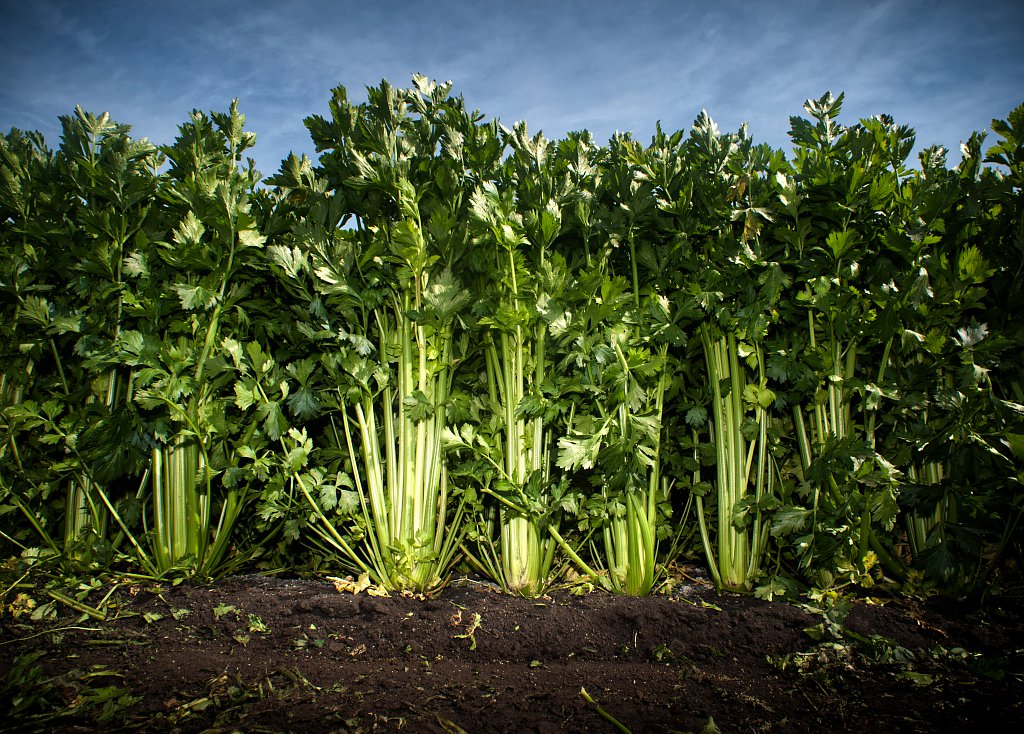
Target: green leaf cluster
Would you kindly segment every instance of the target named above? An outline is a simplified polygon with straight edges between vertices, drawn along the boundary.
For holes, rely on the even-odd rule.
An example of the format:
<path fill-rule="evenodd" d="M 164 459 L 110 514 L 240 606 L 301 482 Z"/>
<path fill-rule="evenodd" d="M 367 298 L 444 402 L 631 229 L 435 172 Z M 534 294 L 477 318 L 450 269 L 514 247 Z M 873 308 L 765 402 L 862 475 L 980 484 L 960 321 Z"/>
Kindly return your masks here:
<path fill-rule="evenodd" d="M 673 556 L 704 553 L 718 586 L 778 597 L 802 585 L 826 588 L 920 577 L 951 594 L 986 588 L 1019 550 L 1024 413 L 1022 309 L 1024 106 L 992 124 L 995 144 L 972 134 L 954 167 L 941 147 L 924 148 L 913 164 L 914 131 L 884 114 L 842 124 L 843 94 L 808 100 L 790 123 L 790 152 L 755 143 L 746 126 L 726 133 L 703 111 L 686 131 L 657 130 L 647 145 L 622 132 L 601 146 L 584 130 L 553 141 L 519 121 L 509 127 L 467 107 L 451 85 L 416 75 L 407 90 L 381 82 L 356 102 L 342 86 L 331 91 L 327 113 L 305 119 L 318 160 L 292 155 L 265 181 L 244 156 L 255 142 L 235 101 L 222 113 L 191 112 L 169 146 L 132 138 L 129 127 L 79 109 L 63 118 L 60 146 L 52 151 L 39 134 L 13 130 L 0 140 L 0 541 L 12 552 L 41 553 L 69 571 L 121 564 L 146 574 L 211 576 L 244 567 L 342 568 L 391 589 L 435 590 L 457 569 L 476 569 L 516 594 L 535 595 L 576 574 L 617 593 L 649 594 Z"/>

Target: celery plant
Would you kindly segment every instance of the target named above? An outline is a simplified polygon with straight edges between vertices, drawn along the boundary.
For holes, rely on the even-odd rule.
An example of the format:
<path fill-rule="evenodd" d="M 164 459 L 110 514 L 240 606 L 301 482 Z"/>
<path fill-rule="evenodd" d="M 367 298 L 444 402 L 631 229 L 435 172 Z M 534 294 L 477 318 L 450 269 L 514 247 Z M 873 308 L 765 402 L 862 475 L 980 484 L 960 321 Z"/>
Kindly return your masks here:
<path fill-rule="evenodd" d="M 450 96 L 450 88 L 416 76 L 410 91 L 381 84 L 356 106 L 337 88 L 329 117 L 307 119 L 321 165 L 290 156 L 267 191 L 240 158 L 253 140 L 235 106 L 225 115 L 194 114 L 173 145 L 160 149 L 129 137 L 127 127 L 78 110 L 66 119 L 60 150 L 48 151 L 39 135 L 14 131 L 0 139 L 0 480 L 0 540 L 31 558 L 54 558 L 68 570 L 126 555 L 144 574 L 215 574 L 241 558 L 230 538 L 254 489 L 260 503 L 249 527 L 281 540 L 279 562 L 302 541 L 387 588 L 437 589 L 461 554 L 518 593 L 537 594 L 556 578 L 559 553 L 616 592 L 649 592 L 680 465 L 689 470 L 706 554 L 717 586 L 744 590 L 773 573 L 767 597 L 792 587 L 778 576 L 791 571 L 818 585 L 876 581 L 875 558 L 897 579 L 907 571 L 893 548 L 909 546 L 912 563 L 947 591 L 962 594 L 986 582 L 1020 541 L 1024 420 L 1020 333 L 1024 106 L 991 124 L 1000 141 L 984 155 L 981 134 L 970 137 L 952 171 L 939 147 L 922 152 L 920 172 L 906 168 L 913 132 L 883 115 L 840 126 L 841 95 L 806 102 L 811 119 L 792 118 L 793 160 L 740 134 L 723 135 L 703 113 L 688 135 L 658 131 L 646 149 L 624 134 L 599 147 L 583 132 L 549 144 L 519 124 L 507 131 Z M 714 463 L 714 482 L 701 482 L 701 469 Z M 694 439 L 672 435 L 685 419 Z"/>
<path fill-rule="evenodd" d="M 337 532 L 327 532 L 336 550 L 370 569 L 376 581 L 390 588 L 432 589 L 443 584 L 460 545 L 462 506 L 451 506 L 443 442 L 455 363 L 462 358 L 468 342 L 457 337 L 458 318 L 470 297 L 452 271 L 466 248 L 465 211 L 473 181 L 467 179 L 467 162 L 473 155 L 477 176 L 496 164 L 499 153 L 480 132 L 476 117 L 465 110 L 461 100 L 449 97 L 450 84 L 438 85 L 414 76 L 415 90 L 397 90 L 386 83 L 368 91 L 368 103 L 354 107 L 341 86 L 334 91 L 331 122 L 315 116 L 306 122 L 319 149 L 330 151 L 321 157 L 324 176 L 342 191 L 355 223 L 349 262 L 317 260 L 317 246 L 307 238 L 321 290 L 326 298 L 350 295 L 350 327 L 363 341 L 340 362 L 349 383 L 340 394 L 340 448 L 348 453 L 366 538 L 365 560 L 352 558 Z M 374 354 L 361 347 L 373 344 Z"/>
<path fill-rule="evenodd" d="M 999 206 L 999 216 L 992 207 L 1006 189 L 1022 182 L 1022 107 L 1007 121 L 994 120 L 991 127 L 1004 139 L 990 150 L 986 159 L 999 162 L 1011 171 L 1006 178 L 982 167 L 982 135 L 974 134 L 961 147 L 962 160 L 954 170 L 946 169 L 944 150 L 932 147 L 920 155 L 921 169 L 908 181 L 901 202 L 906 218 L 918 227 L 894 242 L 911 263 L 903 290 L 913 294 L 903 336 L 894 352 L 901 358 L 893 372 L 902 397 L 894 422 L 897 449 L 904 453 L 907 478 L 899 498 L 914 567 L 948 593 L 962 594 L 979 585 L 994 566 L 1020 516 L 1019 503 L 1006 502 L 999 521 L 980 508 L 991 505 L 1015 475 L 1014 460 L 1019 460 L 1018 424 L 1021 392 L 1015 388 L 1014 349 L 992 338 L 995 333 L 1007 333 L 998 321 L 1020 295 L 1014 278 L 993 266 L 999 251 L 985 244 L 1014 238 L 1020 222 L 1004 229 L 1016 214 Z M 960 196 L 968 197 L 975 205 L 946 212 L 942 204 Z"/>
<path fill-rule="evenodd" d="M 584 394 L 567 435 L 559 440 L 558 466 L 571 470 L 595 470 L 590 479 L 598 491 L 584 502 L 590 524 L 601 531 L 603 545 L 599 556 L 608 573 L 609 587 L 616 592 L 642 596 L 651 592 L 655 578 L 661 516 L 668 499 L 668 483 L 661 473 L 661 422 L 666 381 L 664 354 L 645 346 L 636 334 L 630 320 L 650 326 L 667 320 L 661 299 L 645 299 L 641 311 L 636 309 L 636 300 L 624 278 L 610 277 L 596 270 L 583 274 L 565 322 L 556 332 L 566 356 L 560 365 L 574 374 L 578 390 Z"/>
<path fill-rule="evenodd" d="M 234 101 L 228 113 L 193 113 L 173 145 L 162 148 L 171 165 L 159 195 L 170 204 L 164 214 L 171 230 L 169 242 L 142 236 L 128 261 L 131 283 L 129 309 L 139 328 L 119 334 L 112 359 L 117 363 L 134 368 L 134 401 L 143 409 L 151 442 L 150 472 L 154 555 L 158 573 L 176 571 L 207 576 L 220 571 L 230 546 L 231 531 L 245 502 L 245 488 L 219 485 L 213 480 L 229 463 L 223 443 L 237 429 L 226 409 L 231 400 L 224 390 L 232 376 L 226 365 L 224 336 L 246 325 L 247 273 L 264 241 L 250 212 L 250 196 L 258 178 L 257 171 L 240 168 L 241 154 L 255 143 L 255 134 L 244 130 L 245 119 Z M 217 498 L 216 489 L 223 487 L 225 493 Z"/>
<path fill-rule="evenodd" d="M 64 435 L 72 462 L 63 461 L 65 489 L 63 543 L 66 556 L 89 560 L 118 541 L 106 531 L 111 515 L 119 527 L 119 537 L 132 536 L 113 507 L 119 499 L 116 485 L 139 469 L 141 456 L 127 439 L 132 431 L 125 374 L 113 365 L 92 362 L 118 337 L 127 319 L 124 308 L 125 262 L 130 242 L 146 227 L 156 191 L 157 150 L 146 141 L 131 140 L 127 126 L 114 123 L 107 115 L 94 116 L 79 109 L 62 119 L 64 139 L 57 154 L 41 158 L 31 145 L 5 146 L 5 197 L 12 210 L 11 223 L 21 242 L 11 242 L 11 256 L 36 261 L 35 277 L 52 278 L 59 289 L 40 283 L 28 285 L 24 267 L 10 274 L 16 306 L 14 322 L 35 323 L 42 350 L 24 350 L 27 374 L 35 372 L 41 358 L 57 372 L 48 396 L 68 408 L 58 427 L 52 423 L 53 410 L 34 418 L 54 427 L 53 437 Z M 37 267 L 44 251 L 52 259 L 48 268 Z M 42 196 L 44 183 L 52 189 Z"/>
<path fill-rule="evenodd" d="M 142 456 L 126 439 L 134 430 L 130 407 L 130 376 L 120 366 L 89 358 L 104 354 L 119 337 L 131 317 L 125 308 L 127 264 L 131 243 L 153 222 L 150 213 L 156 201 L 158 152 L 148 141 L 133 141 L 128 135 L 128 127 L 112 122 L 107 115 L 94 116 L 77 109 L 75 115 L 62 118 L 63 136 L 60 159 L 62 171 L 73 189 L 75 206 L 65 214 L 70 232 L 70 276 L 83 316 L 77 350 L 86 356 L 84 363 L 92 394 L 85 399 L 87 418 L 78 445 L 91 468 L 69 484 L 64 542 L 73 544 L 87 526 L 94 528 L 86 546 L 104 542 L 111 498 L 110 486 L 126 476 L 134 479 L 141 470 Z"/>
<path fill-rule="evenodd" d="M 884 215 L 894 209 L 901 180 L 906 174 L 903 164 L 913 144 L 913 134 L 885 119 L 870 119 L 849 130 L 836 122 L 843 98 L 826 95 L 805 105 L 815 122 L 794 118 L 791 135 L 798 148 L 795 168 L 806 183 L 797 189 L 794 180 L 780 174 L 781 199 L 792 222 L 779 236 L 800 255 L 800 276 L 806 285 L 795 301 L 793 329 L 805 329 L 804 361 L 814 376 L 813 394 L 793 395 L 793 422 L 805 486 L 811 488 L 803 523 L 799 511 L 787 507 L 783 514 L 788 533 L 799 527 L 809 532 L 800 538 L 801 566 L 810 570 L 814 582 L 826 586 L 843 577 L 864 579 L 877 554 L 894 573 L 900 565 L 880 540 L 879 531 L 891 529 L 896 513 L 895 495 L 900 473 L 880 449 L 876 419 L 883 400 L 893 395 L 887 378 L 902 309 L 890 264 L 884 259 L 865 261 L 868 240 L 897 237 Z M 848 206 L 815 209 L 808 204 L 824 196 L 843 196 Z"/>
<path fill-rule="evenodd" d="M 453 444 L 473 450 L 490 466 L 483 470 L 496 475 L 496 481 L 485 486 L 485 491 L 498 500 L 498 545 L 495 553 L 489 531 L 484 530 L 480 544 L 488 572 L 510 591 L 529 596 L 541 594 L 550 582 L 561 510 L 572 500 L 559 491 L 556 477 L 552 472 L 552 453 L 558 433 L 558 402 L 548 326 L 559 315 L 558 294 L 566 275 L 564 262 L 548 251 L 560 228 L 560 209 L 554 200 L 527 210 L 525 216 L 518 213 L 511 188 L 501 192 L 491 184 L 478 189 L 472 197 L 472 213 L 477 245 L 493 248 L 493 256 L 488 259 L 492 274 L 482 282 L 481 294 L 491 306 L 478 322 L 483 334 L 489 412 L 493 417 L 493 430 L 478 432 L 474 441 L 452 435 Z M 517 125 L 513 159 L 533 162 L 528 171 L 536 185 L 544 180 L 543 161 L 547 146 L 542 137 L 527 138 L 524 128 Z"/>
<path fill-rule="evenodd" d="M 717 587 L 748 591 L 764 571 L 768 536 L 768 516 L 778 503 L 776 492 L 778 471 L 772 452 L 772 410 L 777 395 L 768 385 L 763 348 L 788 279 L 773 256 L 769 238 L 763 235 L 764 226 L 773 219 L 768 203 L 773 192 L 763 183 L 781 163 L 765 146 L 754 146 L 744 127 L 736 134 L 722 134 L 704 112 L 695 122 L 683 153 L 689 171 L 666 200 L 665 209 L 675 215 L 685 247 L 678 251 L 679 264 L 692 278 L 686 289 L 692 307 L 705 313 L 698 325 L 711 404 L 711 433 L 716 459 L 717 554 L 711 541 L 702 492 L 695 492 L 701 537 Z M 704 422 L 705 411 L 691 412 L 686 418 L 695 428 Z"/>
<path fill-rule="evenodd" d="M 54 248 L 46 247 L 48 230 L 60 230 L 60 169 L 53 152 L 46 148 L 41 136 L 14 131 L 0 138 L 0 275 L 0 353 L 4 366 L 0 379 L 0 508 L 9 521 L 19 513 L 26 524 L 6 528 L 2 537 L 22 549 L 40 542 L 46 546 L 46 552 L 59 557 L 63 549 L 58 544 L 54 512 L 42 509 L 58 458 L 50 453 L 49 442 L 38 441 L 40 419 L 45 415 L 41 405 L 49 394 L 66 395 L 69 389 L 62 362 L 51 332 L 57 311 L 46 297 L 56 281 L 62 280 L 61 256 Z"/>

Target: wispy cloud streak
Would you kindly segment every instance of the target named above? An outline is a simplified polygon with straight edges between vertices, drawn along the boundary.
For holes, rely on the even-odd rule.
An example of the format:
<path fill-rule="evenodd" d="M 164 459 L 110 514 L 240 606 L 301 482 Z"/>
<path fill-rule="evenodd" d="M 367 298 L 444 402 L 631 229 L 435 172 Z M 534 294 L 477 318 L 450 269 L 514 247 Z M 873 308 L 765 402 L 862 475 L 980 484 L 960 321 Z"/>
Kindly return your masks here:
<path fill-rule="evenodd" d="M 244 5 L 222 0 L 98 5 L 40 0 L 31 4 L 0 1 L 6 23 L 0 31 L 0 61 L 9 74 L 0 92 L 0 127 L 40 129 L 54 146 L 60 137 L 57 117 L 80 105 L 132 124 L 137 134 L 167 144 L 192 108 L 224 109 L 235 96 L 260 139 L 255 154 L 259 167 L 270 174 L 289 150 L 313 154 L 302 118 L 326 112 L 330 88 L 340 83 L 356 98 L 383 78 L 405 85 L 414 71 L 454 81 L 469 105 L 506 122 L 522 119 L 552 138 L 586 127 L 601 141 L 617 130 L 628 130 L 645 140 L 659 119 L 666 129 L 687 128 L 703 107 L 727 130 L 748 120 L 755 139 L 786 147 L 789 115 L 802 114 L 802 101 L 828 90 L 847 92 L 846 121 L 884 112 L 917 129 L 919 143 L 951 147 L 1024 101 L 1024 5 L 969 4 L 952 0 L 868 0 L 848 5 L 802 0 L 757 3 L 728 0 L 714 4 L 662 0 L 489 3 L 449 0 L 430 2 L 254 2 Z"/>

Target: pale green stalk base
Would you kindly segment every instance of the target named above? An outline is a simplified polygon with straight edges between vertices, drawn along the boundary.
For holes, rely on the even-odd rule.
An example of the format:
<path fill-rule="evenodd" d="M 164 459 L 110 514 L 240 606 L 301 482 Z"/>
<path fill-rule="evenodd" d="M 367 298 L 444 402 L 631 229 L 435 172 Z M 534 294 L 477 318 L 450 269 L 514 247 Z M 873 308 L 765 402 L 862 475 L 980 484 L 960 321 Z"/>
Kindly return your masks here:
<path fill-rule="evenodd" d="M 713 339 L 708 325 L 702 325 L 700 330 L 712 393 L 712 428 L 717 457 L 717 555 L 712 548 L 704 512 L 703 497 L 697 497 L 697 508 L 702 540 L 713 579 L 720 590 L 749 591 L 755 578 L 760 574 L 767 542 L 767 533 L 760 514 L 755 507 L 749 526 L 737 527 L 733 516 L 735 508 L 751 494 L 750 475 L 756 458 L 756 473 L 753 492 L 757 501 L 772 491 L 775 474 L 770 465 L 767 442 L 767 414 L 762 407 L 755 408 L 758 436 L 749 446 L 742 429 L 745 418 L 744 397 L 747 385 L 744 369 L 740 362 L 735 335 L 730 333 Z M 723 395 L 722 382 L 727 382 L 730 387 L 728 394 Z"/>

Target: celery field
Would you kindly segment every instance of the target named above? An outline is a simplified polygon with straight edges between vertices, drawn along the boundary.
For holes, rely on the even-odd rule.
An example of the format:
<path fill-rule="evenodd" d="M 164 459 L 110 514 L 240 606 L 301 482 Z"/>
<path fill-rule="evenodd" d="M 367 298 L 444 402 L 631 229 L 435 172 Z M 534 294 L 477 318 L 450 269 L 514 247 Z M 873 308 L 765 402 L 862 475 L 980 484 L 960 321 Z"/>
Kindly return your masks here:
<path fill-rule="evenodd" d="M 654 731 L 963 730 L 977 723 L 1023 722 L 1024 628 L 1020 623 L 1024 442 L 1024 104 L 950 153 L 884 114 L 844 124 L 853 101 L 826 92 L 790 118 L 790 150 L 757 143 L 752 130 L 724 131 L 704 112 L 685 130 L 597 141 L 585 130 L 551 141 L 522 122 L 505 125 L 419 74 L 407 90 L 383 82 L 356 102 L 342 86 L 332 90 L 328 115 L 305 118 L 319 160 L 291 155 L 267 178 L 245 154 L 256 143 L 236 100 L 226 112 L 192 112 L 169 145 L 133 138 L 130 126 L 76 107 L 57 143 L 18 129 L 0 138 L 0 696 L 9 713 L 0 731 L 292 731 L 325 724 L 328 731 Z"/>

